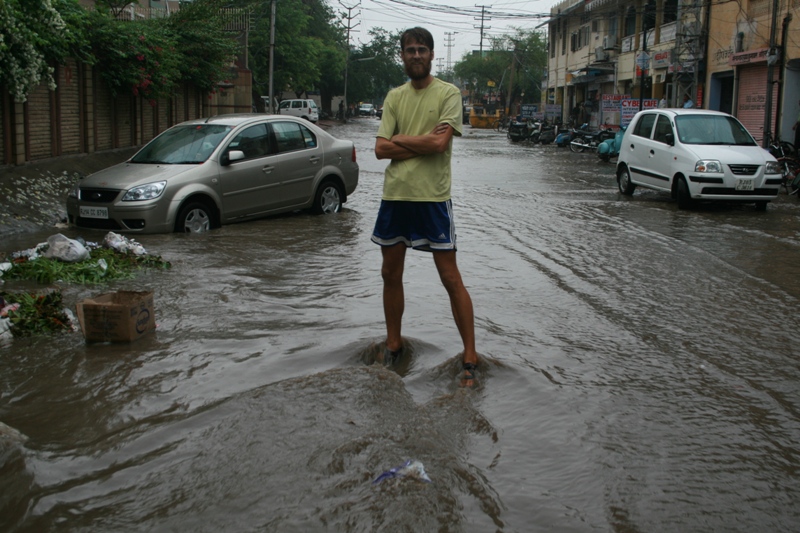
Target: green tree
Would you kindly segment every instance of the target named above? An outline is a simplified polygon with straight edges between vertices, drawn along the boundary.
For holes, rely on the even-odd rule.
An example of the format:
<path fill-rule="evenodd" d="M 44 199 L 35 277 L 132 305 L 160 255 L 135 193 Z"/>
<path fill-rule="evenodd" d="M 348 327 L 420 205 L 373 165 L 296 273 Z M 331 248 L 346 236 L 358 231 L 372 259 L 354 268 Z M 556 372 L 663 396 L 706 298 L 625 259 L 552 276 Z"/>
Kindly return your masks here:
<path fill-rule="evenodd" d="M 276 10 L 273 76 L 273 87 L 276 92 L 292 91 L 299 97 L 308 92 L 318 90 L 323 73 L 335 72 L 338 66 L 343 66 L 343 49 L 339 47 L 342 40 L 332 24 L 335 17 L 333 11 L 324 3 L 319 0 L 281 0 Z M 268 93 L 271 19 L 271 3 L 258 1 L 254 3 L 244 2 L 253 9 L 250 45 L 251 69 L 254 74 L 254 83 L 263 96 Z"/>
<path fill-rule="evenodd" d="M 380 27 L 369 31 L 371 39 L 369 43 L 358 49 L 351 51 L 348 75 L 348 102 L 368 101 L 375 103 L 382 102 L 389 90 L 404 83 L 406 78 L 399 53 L 399 38 L 401 31 L 390 32 Z"/>
<path fill-rule="evenodd" d="M 41 82 L 45 82 L 53 91 L 56 85 L 52 75 L 54 70 L 49 63 L 63 61 L 69 54 L 78 57 L 88 54 L 87 41 L 84 33 L 86 19 L 84 10 L 78 5 L 77 0 L 0 0 L 0 79 L 17 102 L 25 102 L 28 96 Z"/>
<path fill-rule="evenodd" d="M 499 95 L 502 107 L 506 105 L 509 88 L 512 92 L 512 100 L 518 100 L 522 92 L 525 92 L 524 102 L 540 102 L 541 77 L 546 68 L 547 60 L 547 45 L 545 36 L 540 32 L 517 29 L 515 34 L 509 37 L 492 40 L 490 48 L 481 55 L 476 53 L 466 54 L 454 66 L 454 74 L 462 80 L 472 95 L 473 101 L 478 101 L 490 94 Z M 513 87 L 511 87 L 511 71 L 514 67 Z M 490 82 L 494 84 L 493 88 L 489 88 Z"/>

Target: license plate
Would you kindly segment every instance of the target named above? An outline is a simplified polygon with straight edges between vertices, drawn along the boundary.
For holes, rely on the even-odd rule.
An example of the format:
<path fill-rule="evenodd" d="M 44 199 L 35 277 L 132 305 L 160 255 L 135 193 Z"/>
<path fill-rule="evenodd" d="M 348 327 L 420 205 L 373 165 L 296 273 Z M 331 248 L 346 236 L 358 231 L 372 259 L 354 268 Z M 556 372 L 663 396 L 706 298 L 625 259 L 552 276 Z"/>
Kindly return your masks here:
<path fill-rule="evenodd" d="M 104 207 L 92 207 L 80 206 L 80 216 L 84 218 L 104 219 L 108 219 L 108 208 Z"/>
<path fill-rule="evenodd" d="M 751 179 L 736 179 L 735 190 L 740 191 L 754 191 L 754 181 Z"/>

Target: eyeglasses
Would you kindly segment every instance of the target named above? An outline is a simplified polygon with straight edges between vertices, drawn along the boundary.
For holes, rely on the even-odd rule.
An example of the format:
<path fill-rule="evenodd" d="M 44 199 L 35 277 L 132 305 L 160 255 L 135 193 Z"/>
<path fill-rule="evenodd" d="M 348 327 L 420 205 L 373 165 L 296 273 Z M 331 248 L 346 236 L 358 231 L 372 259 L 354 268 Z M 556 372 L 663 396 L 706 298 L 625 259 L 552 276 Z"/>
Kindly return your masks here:
<path fill-rule="evenodd" d="M 404 53 L 410 56 L 414 56 L 415 54 L 419 54 L 420 56 L 425 55 L 430 51 L 427 47 L 421 46 L 415 47 L 411 46 L 404 49 Z"/>

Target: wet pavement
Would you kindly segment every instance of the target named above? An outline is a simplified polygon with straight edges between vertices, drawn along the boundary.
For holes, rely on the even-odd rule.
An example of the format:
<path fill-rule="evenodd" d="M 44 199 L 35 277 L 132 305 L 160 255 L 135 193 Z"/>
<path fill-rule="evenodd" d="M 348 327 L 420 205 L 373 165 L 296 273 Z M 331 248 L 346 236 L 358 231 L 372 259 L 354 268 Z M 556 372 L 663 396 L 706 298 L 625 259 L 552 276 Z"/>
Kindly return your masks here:
<path fill-rule="evenodd" d="M 762 214 L 747 206 L 711 206 L 683 212 L 663 194 L 638 190 L 631 199 L 616 192 L 612 165 L 553 146 L 513 145 L 501 134 L 468 128 L 454 144 L 454 204 L 461 272 L 475 304 L 479 384 L 473 391 L 458 388 L 460 342 L 430 254 L 408 253 L 404 334 L 411 350 L 392 370 L 371 364 L 383 334 L 379 248 L 368 240 L 379 202 L 384 164 L 371 153 L 378 120 L 361 118 L 328 130 L 356 142 L 361 173 L 359 187 L 339 215 L 318 217 L 302 213 L 224 227 L 204 236 L 164 235 L 136 237 L 148 250 L 171 262 L 174 267 L 105 286 L 60 286 L 67 304 L 108 290 L 148 288 L 155 292 L 157 332 L 132 344 L 86 344 L 79 333 L 52 338 L 16 339 L 0 353 L 0 511 L 0 529 L 14 531 L 620 531 L 794 531 L 800 517 L 800 413 L 798 329 L 792 318 L 800 297 L 800 201 L 784 194 Z M 420 460 L 433 483 L 400 478 L 372 484 L 378 474 L 409 459 Z M 4 235 L 2 253 L 31 247 L 56 231 Z M 105 235 L 71 228 L 57 231 L 94 241 Z"/>

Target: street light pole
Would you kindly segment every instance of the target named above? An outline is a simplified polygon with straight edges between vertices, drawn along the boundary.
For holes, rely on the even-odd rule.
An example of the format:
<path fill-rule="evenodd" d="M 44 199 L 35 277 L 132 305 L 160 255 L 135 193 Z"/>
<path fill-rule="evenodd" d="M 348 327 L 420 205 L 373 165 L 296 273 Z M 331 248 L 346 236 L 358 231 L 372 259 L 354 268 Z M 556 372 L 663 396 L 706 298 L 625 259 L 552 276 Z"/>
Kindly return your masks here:
<path fill-rule="evenodd" d="M 360 6 L 360 2 L 356 5 L 352 7 L 345 6 L 340 0 L 340 4 L 347 10 L 348 14 L 342 18 L 347 18 L 347 40 L 346 44 L 347 48 L 344 83 L 344 93 L 343 98 L 344 104 L 343 115 L 342 119 L 345 124 L 347 121 L 347 113 L 348 109 L 347 95 L 348 73 L 348 68 L 350 59 L 350 31 L 359 25 L 361 23 L 357 23 L 351 27 L 350 22 L 354 17 L 350 15 L 352 11 Z"/>

